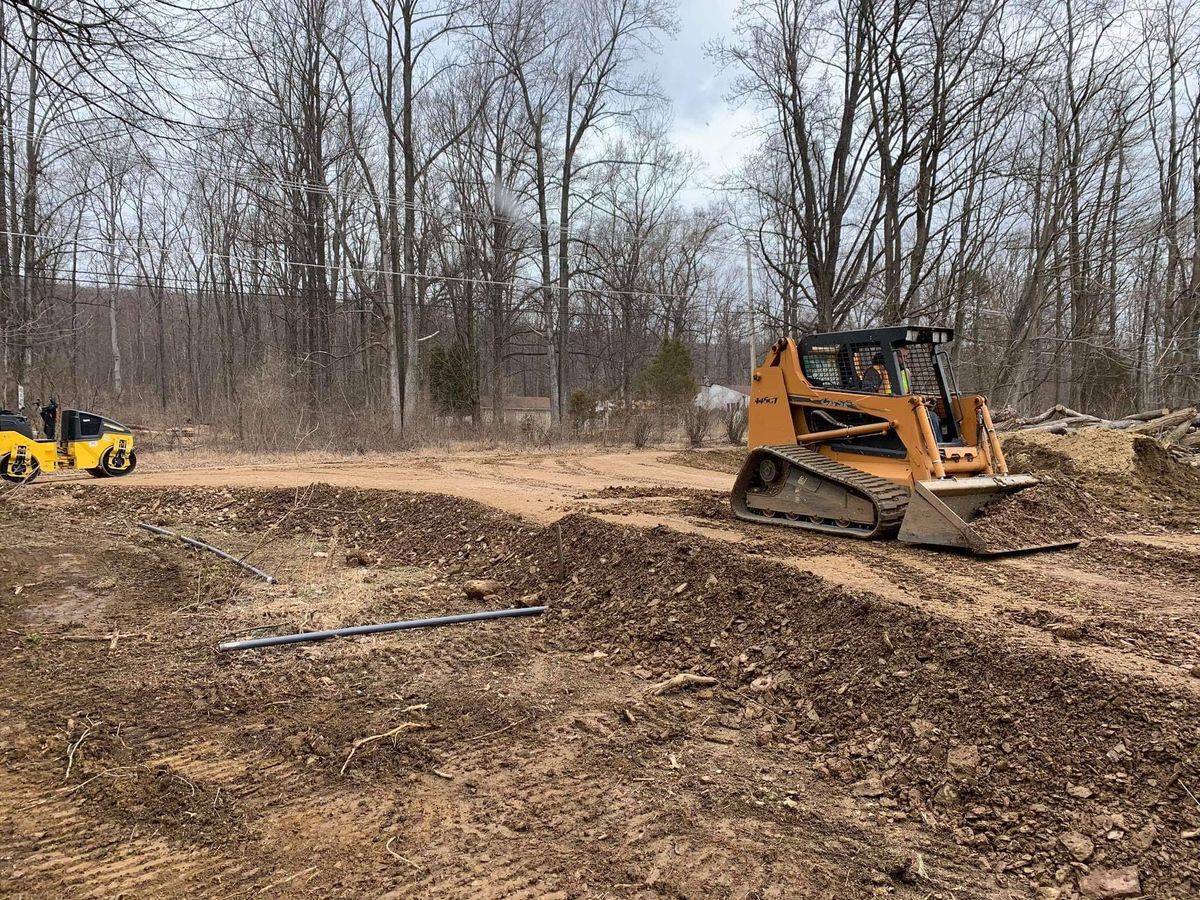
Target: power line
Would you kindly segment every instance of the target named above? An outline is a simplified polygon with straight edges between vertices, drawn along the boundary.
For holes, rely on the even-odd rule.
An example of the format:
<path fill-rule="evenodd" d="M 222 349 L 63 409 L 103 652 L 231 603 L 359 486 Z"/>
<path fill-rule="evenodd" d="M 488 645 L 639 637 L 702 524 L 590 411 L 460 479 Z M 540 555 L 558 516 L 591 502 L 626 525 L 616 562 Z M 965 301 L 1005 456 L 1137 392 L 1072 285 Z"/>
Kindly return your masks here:
<path fill-rule="evenodd" d="M 515 287 L 518 282 L 542 290 L 549 289 L 557 295 L 561 288 L 556 284 L 546 284 L 540 279 L 517 275 L 508 280 L 488 279 L 480 277 L 410 272 L 370 267 L 352 266 L 339 266 L 334 264 L 239 256 L 230 254 L 204 253 L 204 259 L 216 259 L 272 269 L 287 267 L 309 268 L 332 272 L 340 276 L 369 275 L 390 278 L 396 277 L 490 286 Z M 55 241 L 57 247 L 72 247 L 103 256 L 111 257 L 121 247 L 137 252 L 143 252 L 148 249 L 165 253 L 187 253 L 163 246 L 138 246 L 130 241 L 111 241 L 99 240 L 89 243 L 73 240 L 65 240 L 52 235 L 6 230 L 0 230 L 0 235 L 39 240 Z M 624 296 L 689 301 L 693 301 L 705 296 L 699 292 L 689 294 L 625 289 L 590 288 L 573 285 L 568 290 L 573 293 L 582 291 L 609 296 Z"/>
<path fill-rule="evenodd" d="M 174 170 L 183 174 L 194 175 L 199 172 L 236 186 L 238 181 L 320 194 L 336 199 L 341 198 L 363 199 L 398 209 L 411 208 L 429 215 L 444 214 L 451 211 L 448 207 L 415 202 L 409 203 L 401 198 L 390 198 L 377 193 L 356 189 L 348 189 L 251 172 L 241 172 L 202 167 L 192 162 L 174 161 L 162 158 L 152 159 L 145 155 L 117 154 L 107 150 L 101 151 L 88 147 L 87 152 L 93 157 L 147 164 L 160 169 Z M 458 210 L 462 217 L 490 225 L 499 220 L 511 226 L 555 233 L 579 240 L 590 236 L 572 233 L 569 226 L 559 222 L 542 225 L 529 219 L 501 216 L 484 207 L 476 211 L 463 207 Z M 732 258 L 739 258 L 744 251 L 742 246 L 726 244 L 707 244 L 704 251 Z M 42 143 L 62 149 L 72 149 L 77 146 L 76 142 L 43 141 Z M 480 187 L 490 190 L 495 184 L 479 182 Z M 687 225 L 685 220 L 673 220 L 670 225 Z M 765 232 L 774 237 L 787 237 L 781 233 Z M 599 210 L 602 215 L 613 211 Z"/>
<path fill-rule="evenodd" d="M 36 280 L 54 285 L 82 287 L 95 290 L 108 289 L 152 289 L 158 287 L 172 293 L 193 293 L 202 297 L 206 295 L 214 298 L 223 295 L 261 299 L 294 300 L 304 296 L 309 292 L 302 290 L 295 291 L 250 289 L 237 285 L 227 286 L 173 276 L 167 276 L 152 284 L 144 282 L 141 275 L 114 275 L 109 272 L 79 269 L 74 274 L 90 279 L 86 281 L 66 281 L 55 276 L 42 275 L 30 276 Z M 462 305 L 449 300 L 427 299 L 420 304 L 421 311 L 440 310 L 447 312 L 460 312 Z M 618 316 L 609 312 L 576 308 L 568 311 L 571 318 L 612 321 Z M 667 315 L 665 308 L 640 307 L 632 311 L 637 316 L 643 318 Z M 505 310 L 511 316 L 525 315 L 541 317 L 544 311 L 535 306 Z M 603 298 L 603 289 L 575 288 L 572 293 Z M 345 308 L 350 303 L 348 298 L 334 291 L 329 293 L 329 299 Z M 107 307 L 107 303 L 82 302 L 81 305 Z M 487 311 L 486 300 L 476 303 L 482 313 Z M 59 296 L 49 298 L 59 302 L 68 302 L 70 298 Z M 361 295 L 359 299 L 375 302 L 375 298 Z M 709 307 L 695 310 L 707 316 Z M 435 281 L 442 276 L 428 276 Z"/>

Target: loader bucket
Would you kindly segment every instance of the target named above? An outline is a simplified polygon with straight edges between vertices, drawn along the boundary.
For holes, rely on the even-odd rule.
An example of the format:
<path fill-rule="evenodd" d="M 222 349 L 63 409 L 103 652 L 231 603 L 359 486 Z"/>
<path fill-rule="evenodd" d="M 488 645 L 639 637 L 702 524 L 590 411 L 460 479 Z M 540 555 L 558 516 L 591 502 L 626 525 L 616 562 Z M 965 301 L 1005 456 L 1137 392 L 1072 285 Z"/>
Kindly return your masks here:
<path fill-rule="evenodd" d="M 985 475 L 952 479 L 922 481 L 915 483 L 898 536 L 902 542 L 962 549 L 978 555 L 997 555 L 1038 551 L 1078 545 L 1079 540 L 1022 543 L 1018 540 L 1006 541 L 1002 547 L 992 547 L 971 527 L 971 522 L 982 508 L 992 501 L 1036 485 L 1037 479 L 1028 475 Z"/>

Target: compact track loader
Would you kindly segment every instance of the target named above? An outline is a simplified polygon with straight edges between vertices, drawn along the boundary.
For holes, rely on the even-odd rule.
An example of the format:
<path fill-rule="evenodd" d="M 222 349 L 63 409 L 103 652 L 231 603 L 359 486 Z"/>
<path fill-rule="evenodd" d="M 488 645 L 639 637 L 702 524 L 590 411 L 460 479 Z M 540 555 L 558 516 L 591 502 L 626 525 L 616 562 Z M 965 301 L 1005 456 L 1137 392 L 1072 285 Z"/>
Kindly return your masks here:
<path fill-rule="evenodd" d="M 989 502 L 1038 483 L 1031 475 L 1010 475 L 984 396 L 959 394 L 944 350 L 953 338 L 952 329 L 908 326 L 810 335 L 797 344 L 789 337 L 775 343 L 753 375 L 749 412 L 748 457 L 736 479 L 730 502 L 738 518 L 861 538 L 898 536 L 904 542 L 962 549 L 985 555 L 1069 546 L 1073 542 L 1033 544 L 991 552 L 971 527 L 971 519 Z"/>
<path fill-rule="evenodd" d="M 0 477 L 7 481 L 20 483 L 33 480 L 39 473 L 61 469 L 81 469 L 96 477 L 115 477 L 128 474 L 136 468 L 137 459 L 132 432 L 129 428 L 99 415 L 77 410 L 64 410 L 59 417 L 57 440 L 36 439 L 28 418 L 22 415 L 0 414 Z"/>

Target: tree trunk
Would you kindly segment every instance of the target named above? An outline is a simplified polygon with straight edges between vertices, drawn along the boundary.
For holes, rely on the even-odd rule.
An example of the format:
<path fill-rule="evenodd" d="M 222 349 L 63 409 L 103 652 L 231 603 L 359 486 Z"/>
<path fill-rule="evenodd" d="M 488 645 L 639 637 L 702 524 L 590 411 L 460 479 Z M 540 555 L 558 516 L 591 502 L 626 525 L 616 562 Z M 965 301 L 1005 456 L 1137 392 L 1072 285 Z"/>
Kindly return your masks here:
<path fill-rule="evenodd" d="M 416 246 L 415 239 L 416 217 L 416 187 L 417 177 L 413 127 L 413 71 L 415 63 L 413 55 L 413 22 L 416 4 L 411 0 L 403 5 L 404 24 L 402 68 L 403 99 L 402 130 L 404 206 L 402 298 L 404 349 L 406 353 L 404 368 L 403 424 L 406 429 L 415 426 L 419 399 L 419 376 L 420 372 L 416 286 Z"/>

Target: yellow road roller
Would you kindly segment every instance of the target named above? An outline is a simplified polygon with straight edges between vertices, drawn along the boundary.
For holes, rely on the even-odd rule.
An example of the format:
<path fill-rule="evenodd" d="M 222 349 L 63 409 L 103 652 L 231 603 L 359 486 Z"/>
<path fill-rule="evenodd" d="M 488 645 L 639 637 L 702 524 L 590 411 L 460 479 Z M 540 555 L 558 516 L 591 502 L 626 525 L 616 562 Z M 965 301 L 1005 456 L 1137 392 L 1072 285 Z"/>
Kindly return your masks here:
<path fill-rule="evenodd" d="M 9 482 L 24 483 L 33 480 L 39 473 L 65 469 L 83 470 L 95 477 L 118 477 L 134 472 L 137 462 L 132 431 L 127 427 L 98 414 L 77 410 L 63 410 L 59 418 L 57 439 L 38 439 L 27 416 L 8 413 L 0 414 L 0 477 Z"/>

